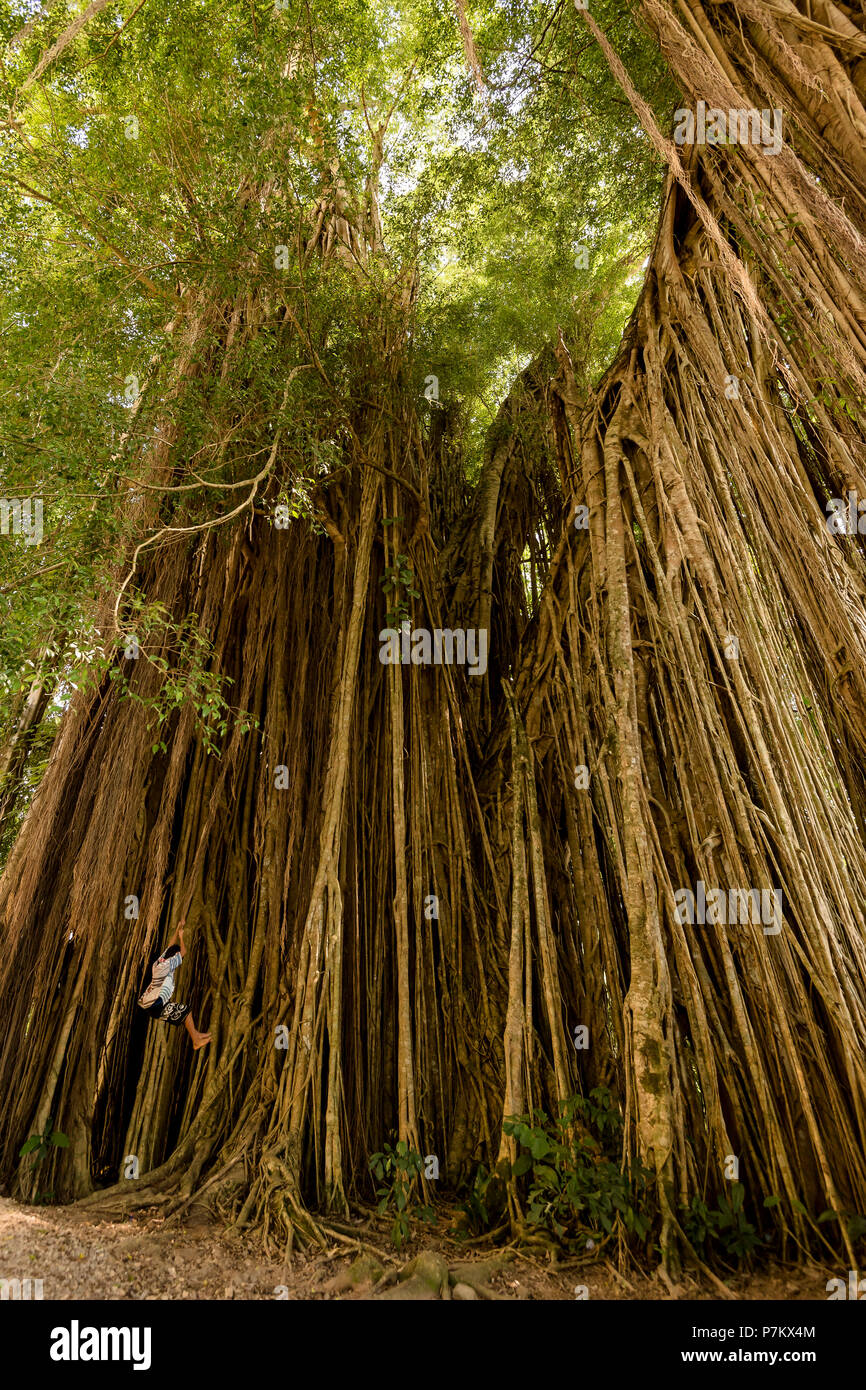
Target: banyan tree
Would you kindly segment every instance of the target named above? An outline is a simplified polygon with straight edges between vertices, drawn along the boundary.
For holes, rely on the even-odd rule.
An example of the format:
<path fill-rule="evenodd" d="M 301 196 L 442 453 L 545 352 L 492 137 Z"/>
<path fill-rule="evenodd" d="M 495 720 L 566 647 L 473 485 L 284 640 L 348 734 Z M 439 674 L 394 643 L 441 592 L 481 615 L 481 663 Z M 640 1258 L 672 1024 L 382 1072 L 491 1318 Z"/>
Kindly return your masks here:
<path fill-rule="evenodd" d="M 109 322 L 118 364 L 98 490 L 107 559 L 92 611 L 90 679 L 58 684 L 64 713 L 0 879 L 0 1177 L 5 1192 L 30 1198 L 35 1180 L 20 1144 L 50 1121 L 71 1140 L 46 1166 L 58 1198 L 175 1211 L 193 1195 L 281 1240 L 313 1237 L 368 1192 L 368 1157 L 390 1139 L 438 1159 L 439 1191 L 461 1192 L 480 1161 L 501 1175 L 513 1230 L 523 1219 L 510 1119 L 608 1087 L 624 1120 L 622 1161 L 648 1171 L 666 1260 L 688 1247 L 681 1212 L 738 1176 L 747 1209 L 774 1224 L 788 1252 L 828 1242 L 856 1266 L 850 1225 L 817 1216 L 866 1212 L 866 572 L 856 504 L 866 496 L 866 22 L 861 7 L 824 0 L 641 0 L 641 4 L 505 8 L 458 6 L 404 11 L 401 68 L 375 81 L 346 67 L 353 42 L 376 56 L 377 7 L 219 9 L 203 48 L 200 104 L 189 65 L 169 80 L 198 8 L 148 5 L 118 33 L 102 7 L 47 15 L 10 46 L 6 77 L 7 199 L 83 248 L 84 293 L 129 298 Z M 581 291 L 582 256 L 564 260 L 575 310 L 522 350 L 474 456 L 473 417 L 436 339 L 426 227 L 389 226 L 389 140 L 440 91 L 429 73 L 446 53 L 465 122 L 492 141 L 514 65 L 594 77 L 619 115 L 657 212 L 632 311 L 610 365 L 596 371 L 590 341 L 602 309 Z M 147 967 L 183 917 L 189 925 L 183 991 L 213 1036 L 201 1053 L 136 1010 Z M 580 140 L 580 117 L 558 115 L 557 138 Z M 136 141 L 148 137 L 151 162 L 136 184 Z M 516 307 L 525 291 L 517 274 L 503 288 Z"/>

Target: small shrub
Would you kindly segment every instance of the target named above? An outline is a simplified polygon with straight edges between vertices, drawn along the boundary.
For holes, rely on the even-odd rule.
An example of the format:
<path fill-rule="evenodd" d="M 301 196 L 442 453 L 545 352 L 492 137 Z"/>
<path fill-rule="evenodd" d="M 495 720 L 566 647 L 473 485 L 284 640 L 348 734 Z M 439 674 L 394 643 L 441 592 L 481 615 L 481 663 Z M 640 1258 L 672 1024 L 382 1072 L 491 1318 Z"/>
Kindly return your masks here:
<path fill-rule="evenodd" d="M 474 1175 L 471 1189 L 467 1197 L 458 1205 L 465 1218 L 460 1238 L 481 1234 L 495 1224 L 491 1205 L 488 1201 L 488 1189 L 492 1181 L 497 1181 L 497 1174 L 489 1172 L 484 1164 L 480 1163 Z"/>
<path fill-rule="evenodd" d="M 652 1230 L 653 1216 L 648 1187 L 649 1171 L 639 1165 L 623 1166 L 621 1159 L 622 1119 L 607 1088 L 597 1086 L 588 1097 L 574 1096 L 562 1104 L 557 1118 L 550 1118 L 542 1110 L 504 1122 L 505 1133 L 515 1138 L 522 1150 L 512 1167 L 512 1177 L 529 1179 L 527 1222 L 547 1230 L 564 1246 L 584 1245 L 588 1236 L 600 1240 L 617 1230 L 644 1243 Z"/>
<path fill-rule="evenodd" d="M 69 1148 L 69 1138 L 61 1131 L 52 1129 L 52 1119 L 49 1115 L 44 1133 L 31 1135 L 24 1143 L 19 1151 L 19 1157 L 24 1157 L 30 1153 L 34 1154 L 34 1166 L 38 1165 L 47 1157 L 50 1147 Z"/>
<path fill-rule="evenodd" d="M 434 1209 L 413 1200 L 414 1187 L 424 1169 L 424 1158 L 409 1148 L 404 1140 L 400 1140 L 394 1148 L 386 1143 L 383 1150 L 372 1155 L 368 1161 L 373 1176 L 381 1185 L 376 1190 L 378 1201 L 377 1210 L 381 1216 L 393 1210 L 394 1218 L 391 1233 L 392 1244 L 399 1250 L 411 1234 L 410 1220 L 415 1219 L 435 1223 Z"/>
<path fill-rule="evenodd" d="M 52 1129 L 52 1119 L 49 1115 L 43 1134 L 32 1134 L 24 1143 L 19 1151 L 19 1157 L 24 1157 L 33 1153 L 33 1167 L 38 1166 L 48 1155 L 50 1148 L 69 1148 L 69 1139 L 62 1131 Z M 53 1201 L 55 1194 L 53 1190 L 41 1192 L 37 1190 L 33 1199 L 34 1204 L 49 1204 Z"/>
<path fill-rule="evenodd" d="M 682 1220 L 683 1230 L 697 1252 L 703 1254 L 720 1247 L 728 1257 L 738 1261 L 746 1260 L 762 1241 L 755 1227 L 746 1217 L 743 1211 L 745 1192 L 743 1184 L 737 1182 L 731 1185 L 730 1194 L 721 1197 L 716 1208 L 712 1209 L 700 1198 L 694 1196 Z"/>

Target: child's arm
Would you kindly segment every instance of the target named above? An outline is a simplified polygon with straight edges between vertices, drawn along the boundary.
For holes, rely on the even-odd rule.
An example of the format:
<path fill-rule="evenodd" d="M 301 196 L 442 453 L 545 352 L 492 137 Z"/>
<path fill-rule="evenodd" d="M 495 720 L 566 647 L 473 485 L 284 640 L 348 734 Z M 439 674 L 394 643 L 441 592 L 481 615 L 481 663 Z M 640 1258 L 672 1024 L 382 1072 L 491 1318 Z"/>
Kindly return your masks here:
<path fill-rule="evenodd" d="M 183 946 L 183 927 L 185 923 L 185 917 L 179 922 L 173 935 L 166 945 L 165 954 L 168 955 L 172 946 L 179 942 L 181 946 L 181 955 L 185 955 L 185 949 Z"/>

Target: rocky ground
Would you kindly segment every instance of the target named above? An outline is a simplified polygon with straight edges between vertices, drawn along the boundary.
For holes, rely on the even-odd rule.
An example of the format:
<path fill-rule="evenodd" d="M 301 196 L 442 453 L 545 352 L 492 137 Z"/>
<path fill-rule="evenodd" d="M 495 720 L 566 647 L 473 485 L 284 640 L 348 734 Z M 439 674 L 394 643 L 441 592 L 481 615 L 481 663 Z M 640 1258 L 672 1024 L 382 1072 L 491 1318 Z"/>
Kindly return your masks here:
<path fill-rule="evenodd" d="M 493 1254 L 464 1246 L 446 1234 L 424 1229 L 423 1236 L 398 1254 L 388 1246 L 387 1234 L 362 1230 L 326 1252 L 295 1255 L 289 1263 L 266 1257 L 257 1239 L 213 1224 L 207 1209 L 192 1210 L 183 1226 L 151 1216 L 112 1222 L 98 1219 L 73 1207 L 29 1207 L 0 1198 L 0 1279 L 42 1279 L 44 1299 L 215 1299 L 458 1299 L 574 1300 L 578 1296 L 599 1299 L 718 1299 L 718 1288 L 689 1282 L 672 1291 L 655 1277 L 623 1276 L 604 1258 L 558 1263 L 507 1249 Z M 811 1267 L 795 1270 L 774 1266 L 762 1272 L 725 1279 L 733 1296 L 739 1299 L 827 1300 L 826 1281 L 843 1271 Z"/>

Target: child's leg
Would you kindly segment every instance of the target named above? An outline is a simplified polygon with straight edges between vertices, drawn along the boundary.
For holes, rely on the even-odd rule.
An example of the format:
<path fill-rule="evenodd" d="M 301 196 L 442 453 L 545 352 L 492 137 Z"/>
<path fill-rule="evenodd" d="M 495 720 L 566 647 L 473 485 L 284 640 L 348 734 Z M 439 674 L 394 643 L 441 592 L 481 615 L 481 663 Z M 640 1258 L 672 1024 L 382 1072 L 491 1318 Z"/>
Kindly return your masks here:
<path fill-rule="evenodd" d="M 191 1013 L 188 1013 L 184 1021 L 184 1025 L 190 1036 L 194 1050 L 198 1050 L 207 1044 L 211 1039 L 210 1033 L 199 1033 L 196 1027 Z"/>

